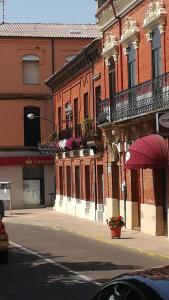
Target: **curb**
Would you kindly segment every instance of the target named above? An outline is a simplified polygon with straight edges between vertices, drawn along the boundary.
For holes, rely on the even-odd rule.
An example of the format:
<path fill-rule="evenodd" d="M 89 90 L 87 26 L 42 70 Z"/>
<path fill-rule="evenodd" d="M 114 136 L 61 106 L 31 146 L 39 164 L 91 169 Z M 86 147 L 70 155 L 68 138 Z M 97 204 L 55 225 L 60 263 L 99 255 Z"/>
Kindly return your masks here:
<path fill-rule="evenodd" d="M 157 252 L 150 250 L 146 250 L 136 247 L 129 246 L 127 245 L 118 244 L 114 241 L 116 240 L 109 239 L 111 240 L 98 236 L 99 235 L 94 235 L 77 230 L 70 230 L 65 228 L 61 226 L 58 227 L 52 224 L 44 224 L 36 222 L 28 221 L 24 221 L 24 222 L 16 220 L 10 220 L 9 222 L 5 222 L 7 223 L 22 224 L 36 226 L 47 228 L 49 228 L 53 230 L 61 230 L 67 232 L 93 240 L 102 243 L 114 246 L 117 248 L 121 248 L 126 249 L 131 252 L 140 253 L 147 256 L 162 259 L 169 259 L 169 255 L 161 254 L 160 254 Z"/>

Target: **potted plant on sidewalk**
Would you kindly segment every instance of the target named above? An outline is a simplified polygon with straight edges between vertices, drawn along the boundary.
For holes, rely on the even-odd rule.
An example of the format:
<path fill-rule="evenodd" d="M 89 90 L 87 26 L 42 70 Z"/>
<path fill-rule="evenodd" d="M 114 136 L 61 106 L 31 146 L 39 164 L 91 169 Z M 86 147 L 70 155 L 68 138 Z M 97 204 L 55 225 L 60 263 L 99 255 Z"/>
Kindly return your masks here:
<path fill-rule="evenodd" d="M 125 224 L 124 220 L 122 216 L 118 216 L 116 217 L 112 217 L 106 220 L 106 222 L 110 229 L 111 233 L 111 237 L 113 238 L 115 237 L 120 238 L 121 234 L 121 229 Z"/>

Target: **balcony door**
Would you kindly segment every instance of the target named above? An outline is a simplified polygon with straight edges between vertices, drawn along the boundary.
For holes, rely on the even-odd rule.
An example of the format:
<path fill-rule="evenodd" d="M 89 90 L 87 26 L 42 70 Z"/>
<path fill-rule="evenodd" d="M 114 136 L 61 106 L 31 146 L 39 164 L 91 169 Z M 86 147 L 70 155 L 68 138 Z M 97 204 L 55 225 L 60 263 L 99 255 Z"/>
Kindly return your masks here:
<path fill-rule="evenodd" d="M 115 63 L 113 58 L 110 58 L 109 61 L 109 87 L 110 103 L 110 113 L 112 117 L 112 115 L 114 104 L 114 96 L 116 92 L 116 84 L 115 67 Z"/>
<path fill-rule="evenodd" d="M 128 86 L 130 91 L 129 92 L 129 104 L 135 102 L 136 98 L 134 86 L 136 85 L 136 63 L 135 50 L 133 45 L 131 44 L 128 48 Z"/>
<path fill-rule="evenodd" d="M 159 77 L 161 74 L 161 64 L 162 66 L 161 57 L 161 38 L 159 29 L 156 29 L 156 30 L 152 32 L 152 68 L 153 86 L 153 91 L 154 99 L 158 98 L 157 99 L 157 100 L 161 97 L 159 97 L 162 93 L 161 87 L 162 85 L 162 80 L 160 83 L 160 79 Z"/>

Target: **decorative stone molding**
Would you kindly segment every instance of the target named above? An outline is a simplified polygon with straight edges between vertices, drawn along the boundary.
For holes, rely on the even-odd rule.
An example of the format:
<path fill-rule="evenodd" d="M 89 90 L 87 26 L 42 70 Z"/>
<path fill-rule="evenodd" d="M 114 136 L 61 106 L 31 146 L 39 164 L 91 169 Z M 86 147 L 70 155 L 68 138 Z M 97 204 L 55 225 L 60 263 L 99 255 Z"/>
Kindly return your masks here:
<path fill-rule="evenodd" d="M 115 62 L 116 60 L 117 62 L 118 54 L 118 44 L 119 44 L 116 37 L 111 33 L 109 33 L 106 37 L 102 53 L 102 55 L 105 59 L 108 65 L 108 61 L 110 57 L 113 57 Z"/>
<path fill-rule="evenodd" d="M 167 20 L 167 10 L 166 12 L 164 1 L 162 0 L 156 1 L 154 0 L 150 3 L 148 11 L 146 13 L 145 18 L 143 23 L 143 27 L 144 27 L 147 33 L 147 38 L 149 42 L 152 38 L 152 31 L 156 28 L 158 27 L 160 31 L 161 34 L 164 33 Z"/>
<path fill-rule="evenodd" d="M 136 20 L 134 20 L 130 17 L 129 17 L 125 19 L 125 22 L 120 41 L 123 47 L 124 53 L 126 56 L 128 53 L 128 49 L 129 45 L 133 44 L 134 48 L 137 49 L 138 47 L 140 31 L 137 24 Z"/>

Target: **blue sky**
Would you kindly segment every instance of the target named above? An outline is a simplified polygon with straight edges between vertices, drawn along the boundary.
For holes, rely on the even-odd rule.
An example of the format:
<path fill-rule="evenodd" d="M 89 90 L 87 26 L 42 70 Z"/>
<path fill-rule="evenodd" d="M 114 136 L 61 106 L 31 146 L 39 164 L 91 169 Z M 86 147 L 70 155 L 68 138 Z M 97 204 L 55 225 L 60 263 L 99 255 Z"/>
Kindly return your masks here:
<path fill-rule="evenodd" d="M 62 23 L 95 23 L 96 4 L 96 0 L 5 0 L 5 22 L 34 22 L 39 23 L 37 22 Z M 0 4 L 1 21 L 2 23 L 2 2 Z"/>

